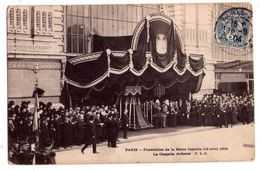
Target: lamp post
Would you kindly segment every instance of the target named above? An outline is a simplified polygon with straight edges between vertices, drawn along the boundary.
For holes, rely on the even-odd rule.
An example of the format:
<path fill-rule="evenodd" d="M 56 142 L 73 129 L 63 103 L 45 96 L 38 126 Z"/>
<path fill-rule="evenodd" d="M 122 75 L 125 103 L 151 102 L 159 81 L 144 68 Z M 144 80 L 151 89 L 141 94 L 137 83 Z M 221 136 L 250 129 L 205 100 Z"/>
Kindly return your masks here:
<path fill-rule="evenodd" d="M 36 154 L 39 148 L 39 129 L 38 112 L 38 95 L 39 97 L 38 93 L 37 88 L 38 90 L 38 74 L 39 68 L 38 63 L 36 64 L 35 65 L 33 70 L 35 74 L 35 81 L 34 94 L 33 92 L 35 100 L 34 111 L 33 128 L 34 137 L 35 143 L 34 151 L 35 151 L 33 164 L 36 164 Z"/>

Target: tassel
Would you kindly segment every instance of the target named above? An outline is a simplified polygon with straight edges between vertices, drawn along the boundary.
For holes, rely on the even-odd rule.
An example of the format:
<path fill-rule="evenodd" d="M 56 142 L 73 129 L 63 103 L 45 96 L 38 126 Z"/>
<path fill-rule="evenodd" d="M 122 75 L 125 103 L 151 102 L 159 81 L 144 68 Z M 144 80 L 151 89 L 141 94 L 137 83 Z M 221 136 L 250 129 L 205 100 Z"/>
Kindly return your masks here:
<path fill-rule="evenodd" d="M 108 77 L 110 77 L 110 57 L 111 51 L 112 50 L 108 49 L 106 51 L 108 59 Z"/>
<path fill-rule="evenodd" d="M 147 32 L 147 43 L 149 43 L 150 36 L 149 35 L 150 22 L 150 18 L 149 14 L 146 18 L 146 22 Z"/>
<path fill-rule="evenodd" d="M 130 60 L 129 64 L 130 70 L 133 69 L 134 66 L 133 65 L 132 57 L 133 51 L 132 49 L 129 49 L 128 52 L 130 56 Z"/>

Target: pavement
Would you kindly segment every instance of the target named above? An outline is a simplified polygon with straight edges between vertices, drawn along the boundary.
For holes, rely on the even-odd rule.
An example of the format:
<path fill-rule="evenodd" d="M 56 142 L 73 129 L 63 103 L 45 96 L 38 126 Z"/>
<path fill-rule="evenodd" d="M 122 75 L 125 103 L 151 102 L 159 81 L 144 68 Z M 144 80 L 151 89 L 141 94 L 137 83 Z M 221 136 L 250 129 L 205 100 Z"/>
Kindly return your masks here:
<path fill-rule="evenodd" d="M 84 154 L 81 153 L 79 149 L 82 146 L 75 146 L 72 148 L 56 152 L 56 160 L 57 164 L 85 164 L 89 163 L 93 164 L 108 163 L 155 163 L 198 162 L 221 161 L 250 161 L 255 159 L 255 142 L 254 138 L 255 134 L 255 129 L 254 124 L 245 125 L 236 125 L 232 128 L 200 127 L 190 127 L 186 126 L 174 128 L 151 129 L 138 131 L 129 131 L 129 139 L 122 139 L 121 137 L 122 133 L 120 131 L 118 148 L 111 148 L 107 147 L 107 142 L 98 145 L 97 150 L 100 153 L 93 154 L 91 146 L 86 149 Z"/>
<path fill-rule="evenodd" d="M 179 126 L 177 127 L 157 128 L 144 129 L 140 130 L 136 130 L 128 131 L 128 139 L 123 139 L 123 132 L 121 131 L 119 132 L 118 139 L 119 140 L 118 143 L 120 144 L 138 141 L 145 140 L 153 139 L 155 138 L 166 137 L 170 136 L 187 134 L 195 132 L 199 132 L 206 131 L 214 129 L 221 129 L 211 126 L 204 126 L 206 127 L 200 126 Z M 80 149 L 83 145 L 84 144 L 80 145 L 75 145 L 70 147 L 64 148 L 62 147 L 53 151 L 57 152 L 62 151 L 67 151 L 71 150 Z M 97 147 L 101 146 L 105 146 L 107 145 L 107 141 L 104 142 L 99 144 L 97 144 Z"/>

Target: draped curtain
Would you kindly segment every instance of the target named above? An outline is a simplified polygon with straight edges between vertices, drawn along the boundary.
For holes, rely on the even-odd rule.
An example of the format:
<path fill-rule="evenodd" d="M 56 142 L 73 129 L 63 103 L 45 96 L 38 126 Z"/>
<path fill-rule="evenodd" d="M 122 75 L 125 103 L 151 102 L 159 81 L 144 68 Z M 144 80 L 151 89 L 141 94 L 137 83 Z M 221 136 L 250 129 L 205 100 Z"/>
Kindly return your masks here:
<path fill-rule="evenodd" d="M 194 93 L 199 91 L 204 73 L 204 62 L 203 57 L 197 58 L 188 57 L 181 51 L 180 38 L 176 33 L 176 29 L 173 23 L 169 24 L 159 21 L 150 22 L 146 19 L 144 25 L 140 33 L 136 49 L 131 50 L 131 43 L 133 36 L 106 37 L 98 35 L 93 35 L 93 53 L 75 57 L 67 60 L 65 71 L 65 78 L 66 85 L 63 92 L 84 98 L 88 98 L 89 95 L 96 92 L 105 92 L 111 97 L 122 93 L 126 86 L 141 86 L 145 91 L 149 91 L 158 85 L 162 86 L 166 91 L 167 94 L 171 94 L 171 90 L 177 91 L 179 86 L 188 91 Z M 167 50 L 164 54 L 160 54 L 158 35 L 165 36 L 165 40 L 164 45 Z"/>

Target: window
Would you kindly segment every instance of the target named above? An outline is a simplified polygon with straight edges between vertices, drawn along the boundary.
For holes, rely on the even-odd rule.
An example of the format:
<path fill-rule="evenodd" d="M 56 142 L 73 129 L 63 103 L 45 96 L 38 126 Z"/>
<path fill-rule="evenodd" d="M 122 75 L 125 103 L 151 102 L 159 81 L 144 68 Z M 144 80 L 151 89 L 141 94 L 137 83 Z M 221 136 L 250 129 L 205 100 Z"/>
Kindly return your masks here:
<path fill-rule="evenodd" d="M 50 11 L 48 14 L 48 28 L 51 33 L 52 30 L 52 13 Z"/>
<path fill-rule="evenodd" d="M 36 30 L 39 34 L 40 30 L 40 11 L 37 11 L 36 14 Z"/>
<path fill-rule="evenodd" d="M 21 10 L 18 8 L 16 11 L 16 23 L 17 29 L 21 29 Z"/>
<path fill-rule="evenodd" d="M 27 10 L 24 9 L 23 12 L 23 29 L 25 29 L 26 31 L 27 27 Z"/>
<path fill-rule="evenodd" d="M 67 6 L 67 52 L 70 53 L 89 53 L 88 50 L 89 43 L 88 30 L 87 26 L 89 25 L 89 17 L 87 11 L 89 6 Z"/>
<path fill-rule="evenodd" d="M 221 78 L 221 74 L 220 73 L 216 73 L 216 80 L 220 80 Z"/>
<path fill-rule="evenodd" d="M 46 17 L 46 12 L 42 12 L 42 29 L 43 31 L 47 31 Z"/>
<path fill-rule="evenodd" d="M 12 28 L 13 30 L 14 26 L 14 10 L 12 7 L 9 12 L 9 24 L 10 28 Z"/>
<path fill-rule="evenodd" d="M 253 79 L 253 73 L 249 73 L 248 75 L 248 79 Z"/>
<path fill-rule="evenodd" d="M 149 6 L 145 5 L 90 5 L 92 6 L 86 5 L 77 6 L 66 6 L 66 22 L 67 34 L 66 32 L 67 40 L 67 53 L 90 53 L 91 41 L 90 32 L 94 32 L 96 34 L 107 36 L 119 36 L 132 35 L 135 28 L 139 21 L 148 14 L 159 12 L 158 4 L 154 7 Z"/>

